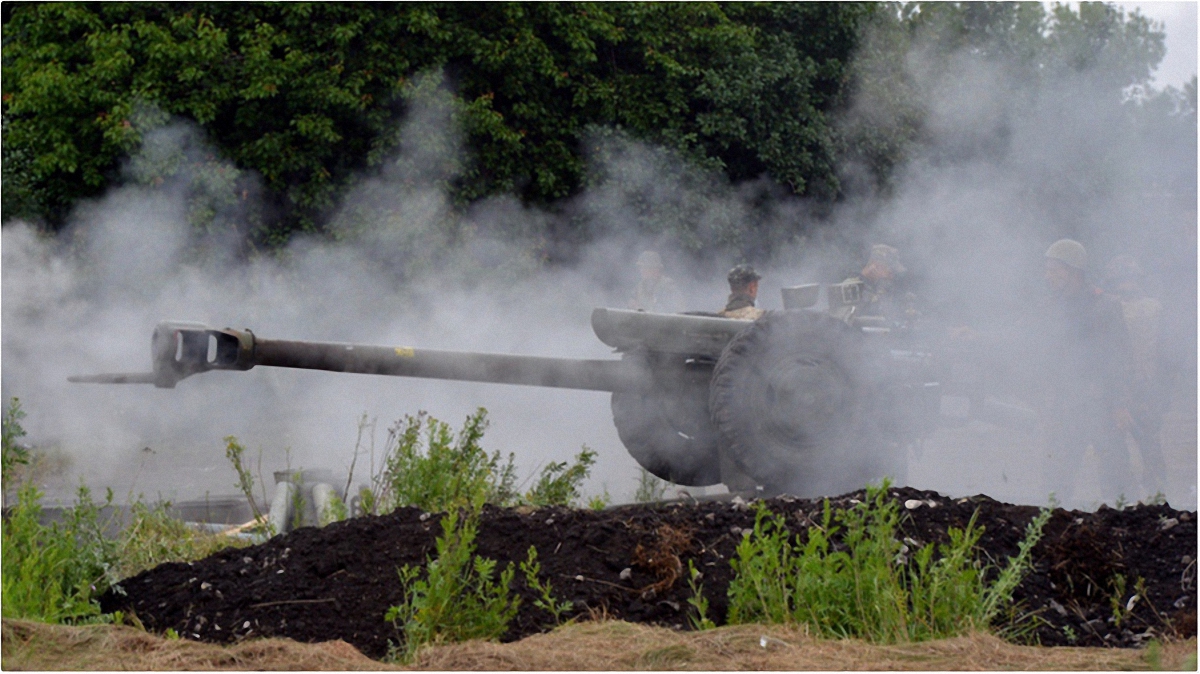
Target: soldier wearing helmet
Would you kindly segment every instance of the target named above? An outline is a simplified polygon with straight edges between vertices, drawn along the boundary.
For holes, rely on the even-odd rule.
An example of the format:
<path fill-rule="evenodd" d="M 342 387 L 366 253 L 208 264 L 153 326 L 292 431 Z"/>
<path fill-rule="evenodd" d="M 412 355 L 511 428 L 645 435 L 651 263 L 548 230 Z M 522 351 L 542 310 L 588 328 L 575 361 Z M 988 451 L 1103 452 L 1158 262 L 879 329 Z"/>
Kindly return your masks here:
<path fill-rule="evenodd" d="M 1159 338 L 1163 308 L 1160 302 L 1146 293 L 1141 286 L 1142 272 L 1137 260 L 1127 253 L 1112 257 L 1105 270 L 1109 289 L 1120 302 L 1132 352 L 1133 377 L 1131 382 L 1132 398 L 1130 432 L 1138 446 L 1143 462 L 1143 486 L 1151 493 L 1165 490 L 1167 473 L 1159 436 L 1165 411 L 1169 403 L 1166 368 L 1161 354 Z"/>
<path fill-rule="evenodd" d="M 908 321 L 916 317 L 915 296 L 910 292 L 903 291 L 899 283 L 908 269 L 901 263 L 898 249 L 885 244 L 876 244 L 871 247 L 868 261 L 859 274 L 848 277 L 842 285 L 857 285 L 860 290 L 856 293 L 859 297 L 851 313 L 855 315 L 883 316 L 893 321 Z"/>
<path fill-rule="evenodd" d="M 643 311 L 671 313 L 681 311 L 683 306 L 682 295 L 675 281 L 664 274 L 664 265 L 660 255 L 653 250 L 646 250 L 639 255 L 637 262 L 639 278 L 634 294 L 630 301 L 630 308 Z"/>
<path fill-rule="evenodd" d="M 731 292 L 724 310 L 718 313 L 721 317 L 756 320 L 766 312 L 755 307 L 760 276 L 750 264 L 739 264 L 731 269 L 727 276 Z"/>
<path fill-rule="evenodd" d="M 1050 295 L 1036 332 L 1040 359 L 1037 370 L 1044 394 L 1042 409 L 1050 462 L 1048 475 L 1053 488 L 1067 495 L 1072 489 L 1085 453 L 1090 447 L 1099 459 L 1101 499 L 1113 499 L 1123 492 L 1129 458 L 1124 443 L 1124 432 L 1131 426 L 1130 403 L 1131 352 L 1119 301 L 1087 282 L 1088 255 L 1082 243 L 1064 238 L 1051 245 L 1045 253 L 1044 278 Z"/>

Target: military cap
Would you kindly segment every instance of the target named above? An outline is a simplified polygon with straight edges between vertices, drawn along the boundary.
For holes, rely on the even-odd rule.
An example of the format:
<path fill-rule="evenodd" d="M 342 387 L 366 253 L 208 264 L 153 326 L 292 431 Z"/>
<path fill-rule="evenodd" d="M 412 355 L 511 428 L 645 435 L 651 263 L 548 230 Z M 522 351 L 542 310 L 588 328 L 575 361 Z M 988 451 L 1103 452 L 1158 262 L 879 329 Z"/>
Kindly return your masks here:
<path fill-rule="evenodd" d="M 1050 245 L 1045 254 L 1045 258 L 1057 260 L 1077 270 L 1086 271 L 1088 263 L 1088 256 L 1085 247 L 1075 240 L 1067 239 L 1061 239 Z"/>
<path fill-rule="evenodd" d="M 750 264 L 739 264 L 730 270 L 727 277 L 728 281 L 731 286 L 743 286 L 753 281 L 759 280 L 761 277 Z"/>

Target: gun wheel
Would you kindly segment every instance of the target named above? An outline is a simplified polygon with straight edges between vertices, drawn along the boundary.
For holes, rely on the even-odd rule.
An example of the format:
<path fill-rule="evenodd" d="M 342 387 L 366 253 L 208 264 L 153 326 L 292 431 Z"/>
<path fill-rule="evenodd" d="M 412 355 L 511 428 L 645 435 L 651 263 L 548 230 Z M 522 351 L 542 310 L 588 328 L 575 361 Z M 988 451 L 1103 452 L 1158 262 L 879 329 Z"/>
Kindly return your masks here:
<path fill-rule="evenodd" d="M 628 353 L 625 358 L 645 367 L 657 369 L 661 376 L 653 377 L 653 384 L 645 390 L 613 392 L 611 400 L 613 419 L 620 438 L 630 455 L 645 469 L 659 478 L 684 486 L 706 486 L 721 483 L 721 470 L 718 449 L 718 436 L 709 416 L 706 384 L 709 374 L 706 368 L 693 371 L 681 370 L 679 364 L 657 368 L 649 355 L 642 353 Z"/>
<path fill-rule="evenodd" d="M 730 457 L 738 466 L 770 491 L 815 496 L 861 488 L 873 475 L 878 466 L 863 429 L 870 412 L 871 387 L 861 372 L 865 353 L 862 333 L 824 314 L 802 311 L 786 311 L 769 313 L 733 339 L 725 348 L 714 370 L 710 392 L 711 416 Z"/>

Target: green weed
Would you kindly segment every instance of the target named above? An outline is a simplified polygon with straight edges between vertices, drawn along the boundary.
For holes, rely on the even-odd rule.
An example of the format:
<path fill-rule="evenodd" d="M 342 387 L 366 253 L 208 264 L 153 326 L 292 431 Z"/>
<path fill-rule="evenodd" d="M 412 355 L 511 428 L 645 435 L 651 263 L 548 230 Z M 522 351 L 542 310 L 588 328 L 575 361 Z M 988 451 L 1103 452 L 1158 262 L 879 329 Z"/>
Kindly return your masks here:
<path fill-rule="evenodd" d="M 612 504 L 612 496 L 605 490 L 603 494 L 590 496 L 586 506 L 591 510 L 596 511 L 600 511 L 604 510 Z"/>
<path fill-rule="evenodd" d="M 436 541 L 437 558 L 427 560 L 422 578 L 421 569 L 407 566 L 397 570 L 406 595 L 404 602 L 388 609 L 384 617 L 404 633 L 404 649 L 397 655 L 410 663 L 423 645 L 479 639 L 496 639 L 504 633 L 517 611 L 519 599 L 509 596 L 514 569 L 511 564 L 496 577 L 496 561 L 474 555 L 479 511 L 473 510 L 464 517 L 454 508 L 441 519 L 442 534 Z"/>
<path fill-rule="evenodd" d="M 524 575 L 528 586 L 539 594 L 538 598 L 534 600 L 534 605 L 552 614 L 556 625 L 561 624 L 562 615 L 573 609 L 573 603 L 569 601 L 559 601 L 553 595 L 553 589 L 549 580 L 544 583 L 539 579 L 540 565 L 537 561 L 537 552 L 535 546 L 530 546 L 526 561 L 520 563 L 520 569 Z"/>
<path fill-rule="evenodd" d="M 688 598 L 688 602 L 695 610 L 695 614 L 689 616 L 689 622 L 695 630 L 713 629 L 716 625 L 708 616 L 709 601 L 703 592 L 703 585 L 700 581 L 702 574 L 694 565 L 693 560 L 688 560 L 689 574 L 689 587 L 693 595 Z"/>
<path fill-rule="evenodd" d="M 640 468 L 639 481 L 634 497 L 635 503 L 648 503 L 662 500 L 668 486 L 668 484 L 643 468 Z"/>
<path fill-rule="evenodd" d="M 18 398 L 14 396 L 0 418 L 0 490 L 3 504 L 8 505 L 8 493 L 13 477 L 13 469 L 18 465 L 25 465 L 29 463 L 30 458 L 28 449 L 19 443 L 19 439 L 27 435 L 20 422 L 25 415 Z"/>
<path fill-rule="evenodd" d="M 826 500 L 820 523 L 807 527 L 807 540 L 791 536 L 784 520 L 760 504 L 753 531 L 742 539 L 731 562 L 735 576 L 729 587 L 729 622 L 807 623 L 817 635 L 835 638 L 856 637 L 883 644 L 958 635 L 972 629 L 986 629 L 1002 608 L 1010 603 L 1013 591 L 1028 567 L 1028 554 L 1040 536 L 1050 511 L 1045 511 L 1029 525 L 1019 553 L 989 586 L 985 581 L 985 571 L 976 564 L 972 554 L 982 532 L 972 516 L 965 529 L 949 529 L 950 542 L 936 546 L 928 544 L 915 551 L 896 539 L 900 514 L 898 504 L 886 497 L 887 482 L 880 487 L 869 487 L 864 501 L 835 514 Z"/>
<path fill-rule="evenodd" d="M 319 526 L 325 526 L 333 522 L 347 520 L 350 514 L 345 502 L 335 494 L 331 498 L 329 503 L 323 508 L 321 513 L 318 514 Z"/>
<path fill-rule="evenodd" d="M 481 408 L 467 418 L 456 437 L 448 425 L 421 412 L 416 416 L 407 415 L 390 427 L 381 467 L 376 473 L 374 465 L 370 493 L 360 495 L 366 513 L 385 514 L 401 506 L 415 506 L 429 512 L 447 511 L 479 502 L 506 504 L 515 498 L 515 478 L 514 457 L 510 454 L 507 464 L 502 464 L 499 451 L 489 455 L 480 447 L 479 442 L 487 425 L 486 410 Z"/>
<path fill-rule="evenodd" d="M 303 468 L 292 472 L 291 473 L 290 481 L 295 487 L 292 493 L 292 519 L 289 529 L 293 531 L 300 528 L 306 524 L 305 515 L 307 508 L 307 503 L 303 493 Z"/>
<path fill-rule="evenodd" d="M 3 595 L 2 612 L 4 617 L 38 620 L 51 623 L 78 622 L 99 617 L 99 605 L 93 600 L 116 580 L 117 547 L 116 542 L 105 538 L 99 516 L 101 508 L 92 501 L 89 490 L 83 486 L 78 489 L 76 505 L 65 512 L 63 521 L 44 526 L 39 523 L 41 513 L 40 492 L 33 483 L 24 483 L 19 490 L 17 504 L 10 510 L 2 532 L 2 558 L 0 562 L 0 581 Z M 104 505 L 111 505 L 111 490 Z"/>
<path fill-rule="evenodd" d="M 169 511 L 170 503 L 161 502 L 151 506 L 139 499 L 130 506 L 130 522 L 119 534 L 119 553 L 118 568 L 120 577 L 125 578 L 167 562 L 183 562 L 205 558 L 224 548 L 235 546 L 240 547 L 250 544 L 234 537 L 198 531 L 190 528 L 181 520 L 172 516 Z"/>
<path fill-rule="evenodd" d="M 571 507 L 580 496 L 580 489 L 583 482 L 588 476 L 598 454 L 584 446 L 582 450 L 575 458 L 575 462 L 570 465 L 566 462 L 552 462 L 544 467 L 535 486 L 523 498 L 528 504 L 538 507 L 555 505 Z"/>
<path fill-rule="evenodd" d="M 1052 515 L 1052 508 L 1043 508 L 1026 527 L 1024 536 L 1018 544 L 1018 556 L 1009 559 L 1005 568 L 1000 571 L 997 577 L 986 590 L 983 597 L 983 604 L 976 620 L 981 627 L 989 625 L 997 618 L 1005 606 L 1011 605 L 1013 593 L 1032 566 L 1031 558 L 1033 549 L 1041 539 L 1045 527 Z M 1001 630 L 1001 635 L 1012 635 L 1022 631 L 1018 624 L 1011 625 Z"/>
<path fill-rule="evenodd" d="M 255 520 L 262 521 L 266 519 L 263 512 L 254 496 L 254 478 L 250 471 L 243 461 L 245 450 L 244 446 L 240 444 L 235 436 L 230 435 L 223 438 L 226 445 L 226 456 L 233 466 L 238 476 L 237 486 L 246 497 Z M 265 487 L 264 487 L 263 499 L 266 503 Z"/>

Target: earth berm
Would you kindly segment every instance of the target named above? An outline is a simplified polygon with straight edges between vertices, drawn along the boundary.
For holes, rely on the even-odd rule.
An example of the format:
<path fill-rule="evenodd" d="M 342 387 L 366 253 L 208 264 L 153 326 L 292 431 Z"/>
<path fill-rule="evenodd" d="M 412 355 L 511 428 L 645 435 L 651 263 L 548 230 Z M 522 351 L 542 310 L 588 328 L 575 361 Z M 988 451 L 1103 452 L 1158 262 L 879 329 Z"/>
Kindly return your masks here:
<path fill-rule="evenodd" d="M 401 637 L 383 615 L 403 600 L 397 567 L 424 564 L 440 531 L 439 517 L 406 507 L 386 516 L 357 518 L 318 528 L 303 528 L 249 548 L 229 549 L 196 562 L 165 564 L 128 579 L 101 598 L 102 610 L 132 613 L 152 632 L 173 630 L 186 639 L 225 644 L 258 637 L 284 637 L 303 642 L 345 641 L 372 658 L 382 658 Z M 480 518 L 477 554 L 505 564 L 523 561 L 530 546 L 537 548 L 543 579 L 551 580 L 556 598 L 574 603 L 569 615 L 598 616 L 688 630 L 691 592 L 686 575 L 689 561 L 703 572 L 703 589 L 710 602 L 710 618 L 723 625 L 734 546 L 754 523 L 754 509 L 741 502 L 714 502 L 632 505 L 599 511 L 556 508 L 508 509 L 485 507 Z M 1163 504 L 1101 509 L 1094 513 L 1056 509 L 1033 553 L 1033 568 L 1015 592 L 1018 612 L 1031 615 L 1029 642 L 1044 645 L 1136 647 L 1154 639 L 1178 639 L 1196 636 L 1196 515 Z M 985 496 L 951 499 L 930 491 L 894 487 L 887 494 L 902 503 L 901 535 L 918 544 L 947 541 L 947 527 L 965 527 L 974 512 L 984 530 L 978 546 L 984 563 L 1006 565 L 1039 508 L 1001 503 Z M 552 614 L 534 606 L 535 596 L 518 573 L 512 589 L 522 598 L 520 610 L 503 640 L 511 641 L 555 627 Z M 795 532 L 820 519 L 824 501 L 783 497 L 765 501 Z M 862 491 L 830 499 L 835 509 L 865 498 Z"/>

